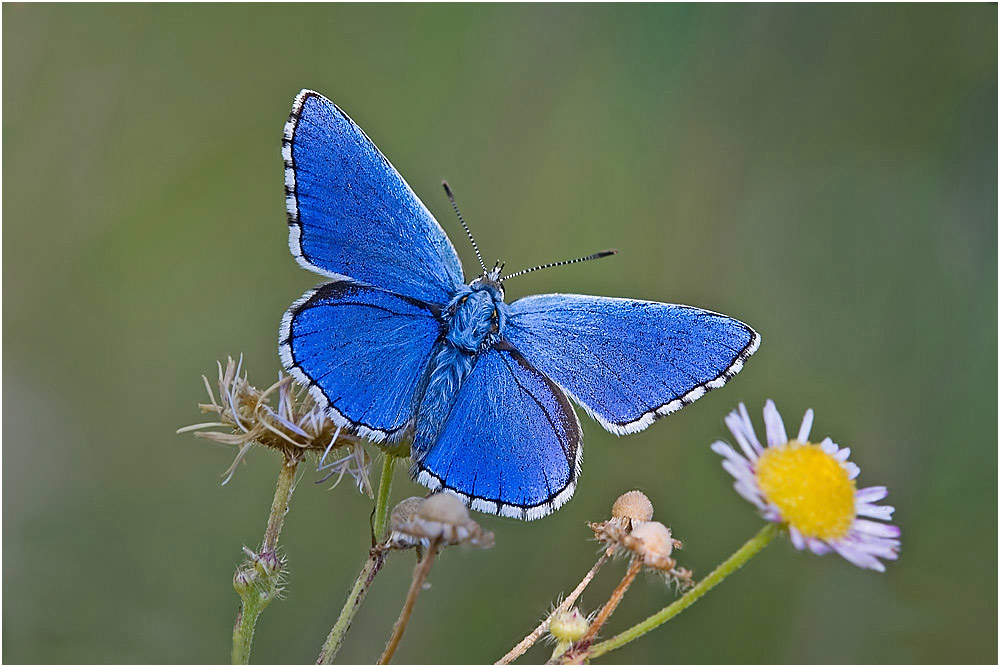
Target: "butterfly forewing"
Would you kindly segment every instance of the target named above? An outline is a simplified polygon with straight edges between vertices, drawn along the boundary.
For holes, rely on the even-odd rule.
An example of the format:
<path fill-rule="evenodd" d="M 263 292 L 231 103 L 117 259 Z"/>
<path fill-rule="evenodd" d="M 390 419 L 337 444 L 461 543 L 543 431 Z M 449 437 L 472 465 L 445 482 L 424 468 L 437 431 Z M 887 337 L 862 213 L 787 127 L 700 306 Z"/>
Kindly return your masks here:
<path fill-rule="evenodd" d="M 285 181 L 290 250 L 304 267 L 331 277 L 347 277 L 432 304 L 445 304 L 458 286 L 464 283 L 462 269 L 454 247 L 432 215 L 365 133 L 339 108 L 320 94 L 305 89 L 297 96 L 284 134 Z"/>

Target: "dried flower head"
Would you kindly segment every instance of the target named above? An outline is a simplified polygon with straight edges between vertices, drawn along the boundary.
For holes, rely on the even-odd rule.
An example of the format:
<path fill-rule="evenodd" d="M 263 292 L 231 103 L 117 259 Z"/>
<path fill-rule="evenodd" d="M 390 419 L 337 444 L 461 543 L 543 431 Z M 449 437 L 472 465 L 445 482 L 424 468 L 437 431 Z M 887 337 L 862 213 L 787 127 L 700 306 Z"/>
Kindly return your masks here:
<path fill-rule="evenodd" d="M 782 419 L 773 402 L 768 399 L 763 410 L 766 433 L 766 447 L 759 443 L 744 403 L 728 415 L 725 421 L 742 452 L 721 441 L 712 444 L 712 450 L 724 457 L 723 468 L 734 477 L 736 491 L 759 509 L 766 520 L 786 525 L 793 545 L 800 550 L 807 549 L 819 555 L 834 551 L 856 566 L 883 572 L 885 567 L 881 560 L 897 560 L 900 543 L 900 528 L 886 522 L 892 519 L 893 507 L 875 504 L 889 495 L 886 487 L 879 486 L 857 489 L 855 481 L 861 470 L 849 460 L 850 449 L 838 447 L 829 437 L 816 444 L 809 441 L 814 411 L 806 411 L 796 438 L 789 440 Z"/>
<path fill-rule="evenodd" d="M 242 368 L 242 356 L 238 363 L 229 357 L 225 368 L 218 363 L 218 401 L 207 378 L 203 378 L 210 402 L 199 405 L 201 412 L 218 414 L 218 421 L 198 424 L 179 429 L 178 433 L 194 431 L 195 436 L 239 448 L 236 458 L 225 474 L 224 483 L 228 482 L 238 465 L 252 446 L 259 445 L 279 451 L 290 460 L 301 460 L 309 451 L 321 455 L 320 469 L 330 472 L 324 479 L 339 474 L 338 481 L 346 474 L 355 479 L 360 490 L 372 495 L 369 473 L 371 460 L 356 435 L 345 433 L 328 418 L 323 409 L 304 388 L 296 384 L 290 376 L 279 374 L 279 380 L 263 391 L 250 384 L 246 373 Z M 326 458 L 335 447 L 343 455 L 327 463 Z M 272 406 L 272 396 L 277 396 L 277 407 Z M 228 431 L 209 430 L 222 427 Z"/>
<path fill-rule="evenodd" d="M 684 568 L 679 568 L 671 556 L 674 549 L 683 547 L 681 542 L 673 538 L 670 530 L 660 522 L 648 521 L 638 523 L 630 530 L 613 520 L 600 523 L 589 524 L 596 538 L 619 555 L 628 555 L 640 561 L 646 568 L 660 573 L 682 586 L 686 586 L 692 583 L 691 572 Z"/>
<path fill-rule="evenodd" d="M 398 548 L 421 545 L 426 546 L 437 540 L 442 546 L 447 545 L 463 544 L 484 548 L 492 547 L 494 542 L 493 532 L 485 531 L 470 517 L 467 507 L 455 496 L 446 492 L 442 492 L 425 499 L 415 498 L 408 498 L 397 505 L 390 517 L 391 534 L 387 546 Z"/>
<path fill-rule="evenodd" d="M 634 490 L 625 493 L 618 497 L 612 507 L 612 519 L 622 522 L 627 528 L 652 519 L 654 508 L 648 497 L 640 491 Z"/>
<path fill-rule="evenodd" d="M 405 531 L 405 527 L 409 526 L 416 518 L 418 509 L 423 502 L 425 498 L 413 496 L 405 499 L 397 504 L 391 512 L 389 518 L 390 534 L 386 544 L 387 548 L 402 549 L 422 545 L 422 538 L 418 538 Z"/>

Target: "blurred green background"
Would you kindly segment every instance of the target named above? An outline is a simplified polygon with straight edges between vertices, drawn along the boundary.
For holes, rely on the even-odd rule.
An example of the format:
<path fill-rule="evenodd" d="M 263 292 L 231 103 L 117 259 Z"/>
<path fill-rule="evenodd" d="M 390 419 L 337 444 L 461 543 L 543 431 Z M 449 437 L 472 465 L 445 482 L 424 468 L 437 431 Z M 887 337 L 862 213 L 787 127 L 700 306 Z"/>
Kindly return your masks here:
<path fill-rule="evenodd" d="M 730 385 L 638 435 L 617 439 L 583 416 L 588 451 L 576 499 L 553 516 L 530 524 L 480 515 L 498 539 L 490 552 L 448 550 L 438 563 L 399 653 L 399 662 L 493 662 L 530 629 L 557 595 L 572 588 L 596 557 L 585 521 L 603 519 L 619 492 L 642 488 L 686 545 L 681 562 L 703 575 L 759 528 L 757 514 L 734 491 L 709 443 L 728 436 L 721 419 L 742 399 L 756 417 L 769 396 L 794 426 L 808 406 L 816 409 L 815 433 L 852 447 L 863 484 L 888 484 L 903 533 L 902 558 L 882 575 L 776 544 L 678 620 L 601 662 L 987 662 L 997 661 L 997 308 L 997 7 L 976 6 L 365 6 L 3 5 L 3 659 L 8 662 L 226 662 L 237 599 L 230 582 L 242 545 L 260 541 L 277 470 L 276 456 L 254 450 L 228 487 L 218 483 L 234 452 L 173 431 L 200 420 L 201 380 L 224 355 L 243 353 L 253 382 L 268 385 L 278 372 L 277 325 L 286 307 L 319 278 L 296 267 L 287 250 L 279 138 L 293 97 L 303 86 L 324 92 L 359 122 L 441 220 L 469 268 L 475 260 L 439 187 L 448 177 L 486 256 L 517 268 L 617 246 L 619 257 L 540 273 L 510 283 L 508 297 L 562 290 L 702 305 L 741 318 L 763 333 L 762 349 Z M 282 540 L 291 565 L 286 599 L 266 610 L 255 637 L 254 662 L 312 662 L 365 555 L 371 502 L 346 484 L 328 492 L 310 467 L 294 498 Z M 369 663 L 377 657 L 405 596 L 413 560 L 391 558 L 355 622 L 340 661 Z M 608 631 L 620 630 L 666 604 L 673 594 L 652 577 L 641 580 L 613 617 Z M 597 609 L 622 572 L 621 562 L 603 572 L 583 604 Z M 394 499 L 420 492 L 399 470 Z"/>

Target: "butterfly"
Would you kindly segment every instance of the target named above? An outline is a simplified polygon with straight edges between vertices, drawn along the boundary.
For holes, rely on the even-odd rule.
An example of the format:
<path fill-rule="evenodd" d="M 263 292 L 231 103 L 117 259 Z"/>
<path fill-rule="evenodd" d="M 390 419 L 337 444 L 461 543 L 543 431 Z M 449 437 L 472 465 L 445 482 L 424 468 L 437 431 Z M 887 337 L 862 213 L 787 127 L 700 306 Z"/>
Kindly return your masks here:
<path fill-rule="evenodd" d="M 335 104 L 314 91 L 302 90 L 295 99 L 282 139 L 290 250 L 300 265 L 329 279 L 300 297 L 286 312 L 280 325 L 279 348 L 284 368 L 309 390 L 335 423 L 385 447 L 410 439 L 411 475 L 424 487 L 454 493 L 474 510 L 527 520 L 541 518 L 562 506 L 574 494 L 582 459 L 582 429 L 572 403 L 576 403 L 607 430 L 618 435 L 635 433 L 726 383 L 758 348 L 760 336 L 748 326 L 730 317 L 693 307 L 627 299 L 567 294 L 532 295 L 506 304 L 503 282 L 526 271 L 504 276 L 501 264 L 488 271 L 471 236 L 483 273 L 467 283 L 455 247 L 428 209 L 363 131 Z"/>

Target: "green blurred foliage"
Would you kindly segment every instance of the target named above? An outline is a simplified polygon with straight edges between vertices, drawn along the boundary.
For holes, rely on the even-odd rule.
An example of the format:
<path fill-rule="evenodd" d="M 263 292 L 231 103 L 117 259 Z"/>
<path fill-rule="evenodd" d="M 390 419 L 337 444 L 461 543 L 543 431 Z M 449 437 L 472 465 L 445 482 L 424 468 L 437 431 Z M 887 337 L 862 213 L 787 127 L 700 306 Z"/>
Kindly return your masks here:
<path fill-rule="evenodd" d="M 274 455 L 254 451 L 229 486 L 218 483 L 234 452 L 173 432 L 200 419 L 195 406 L 218 358 L 243 352 L 253 381 L 266 386 L 277 374 L 276 332 L 281 313 L 318 278 L 297 268 L 287 251 L 279 139 L 293 95 L 308 86 L 333 98 L 365 128 L 441 220 L 470 268 L 475 262 L 438 185 L 447 176 L 486 254 L 516 268 L 617 246 L 619 257 L 536 274 L 511 283 L 509 295 L 568 290 L 690 303 L 738 316 L 763 333 L 763 348 L 731 385 L 638 435 L 616 439 L 585 418 L 587 454 L 577 497 L 551 518 L 529 524 L 483 516 L 498 545 L 488 552 L 450 550 L 439 561 L 398 655 L 400 662 L 492 662 L 530 628 L 556 595 L 571 588 L 596 557 L 584 521 L 603 519 L 620 491 L 643 488 L 683 542 L 682 563 L 703 575 L 758 529 L 759 518 L 735 493 L 708 444 L 726 434 L 721 417 L 743 399 L 755 415 L 770 396 L 793 424 L 808 406 L 817 409 L 815 433 L 852 447 L 865 484 L 887 483 L 904 533 L 902 558 L 881 576 L 776 544 L 688 613 L 604 662 L 996 662 L 997 654 L 996 324 L 997 320 L 997 6 L 773 6 L 3 5 L 3 643 L 6 662 L 226 662 L 237 601 L 230 580 L 242 546 L 260 540 L 278 465 Z M 282 538 L 291 566 L 287 597 L 263 615 L 253 656 L 258 663 L 313 660 L 365 555 L 371 502 L 345 485 L 327 492 L 310 470 L 299 485 Z M 405 595 L 411 561 L 391 559 L 355 623 L 340 659 L 370 663 L 378 654 Z M 672 598 L 660 581 L 641 580 L 611 621 L 611 631 L 639 620 Z M 607 570 L 583 601 L 593 610 L 614 584 L 622 565 Z M 393 497 L 420 492 L 400 471 Z"/>

